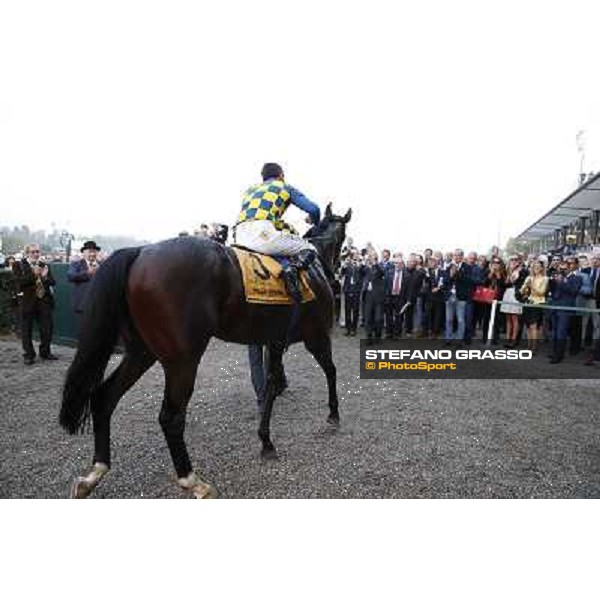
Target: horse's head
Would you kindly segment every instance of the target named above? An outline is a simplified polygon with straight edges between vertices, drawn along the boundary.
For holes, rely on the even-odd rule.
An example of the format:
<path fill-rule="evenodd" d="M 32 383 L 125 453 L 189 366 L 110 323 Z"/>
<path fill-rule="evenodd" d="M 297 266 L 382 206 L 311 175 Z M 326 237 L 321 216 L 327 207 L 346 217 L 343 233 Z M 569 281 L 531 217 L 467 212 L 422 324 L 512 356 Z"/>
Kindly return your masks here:
<path fill-rule="evenodd" d="M 339 262 L 342 245 L 346 236 L 346 224 L 351 220 L 352 210 L 350 208 L 344 216 L 333 215 L 331 203 L 327 205 L 324 217 L 312 233 L 311 231 L 310 240 L 317 249 L 321 258 L 333 272 L 339 267 Z"/>

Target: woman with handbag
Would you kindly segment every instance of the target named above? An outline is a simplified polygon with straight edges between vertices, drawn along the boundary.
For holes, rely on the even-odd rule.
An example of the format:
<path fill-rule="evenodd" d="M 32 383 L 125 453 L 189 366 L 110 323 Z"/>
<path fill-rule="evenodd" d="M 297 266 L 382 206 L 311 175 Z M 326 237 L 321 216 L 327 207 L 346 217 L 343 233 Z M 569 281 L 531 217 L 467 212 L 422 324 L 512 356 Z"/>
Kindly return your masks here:
<path fill-rule="evenodd" d="M 490 269 L 484 283 L 485 288 L 493 290 L 495 300 L 499 300 L 503 297 L 506 287 L 505 281 L 506 279 L 506 273 L 503 261 L 497 255 L 491 258 Z M 491 317 L 492 302 L 484 304 L 482 332 L 483 334 L 483 342 L 486 343 L 488 339 L 489 322 Z M 500 333 L 500 326 L 501 322 L 500 315 L 496 314 L 492 335 L 492 344 L 497 346 Z"/>
<path fill-rule="evenodd" d="M 523 316 L 523 321 L 527 328 L 528 344 L 528 349 L 535 353 L 538 348 L 538 343 L 541 335 L 544 316 L 543 309 L 533 307 L 545 304 L 549 286 L 549 280 L 545 273 L 545 269 L 544 264 L 540 261 L 535 261 L 532 265 L 532 270 L 530 275 L 526 277 L 523 285 L 520 290 L 522 296 L 528 305 L 524 307 Z"/>
<path fill-rule="evenodd" d="M 479 302 L 473 297 L 474 302 L 473 325 L 473 331 L 476 332 L 482 325 L 485 311 L 485 307 L 488 302 Z M 477 265 L 479 270 L 481 282 L 485 282 L 489 274 L 489 262 L 485 255 L 480 255 L 477 260 Z"/>
<path fill-rule="evenodd" d="M 513 348 L 517 346 L 520 327 L 520 318 L 524 309 L 517 304 L 520 300 L 520 290 L 528 274 L 519 256 L 510 256 L 508 270 L 505 282 L 506 284 L 506 289 L 502 298 L 503 302 L 508 302 L 512 304 L 502 304 L 500 312 L 506 315 L 506 326 L 507 342 L 504 347 Z"/>

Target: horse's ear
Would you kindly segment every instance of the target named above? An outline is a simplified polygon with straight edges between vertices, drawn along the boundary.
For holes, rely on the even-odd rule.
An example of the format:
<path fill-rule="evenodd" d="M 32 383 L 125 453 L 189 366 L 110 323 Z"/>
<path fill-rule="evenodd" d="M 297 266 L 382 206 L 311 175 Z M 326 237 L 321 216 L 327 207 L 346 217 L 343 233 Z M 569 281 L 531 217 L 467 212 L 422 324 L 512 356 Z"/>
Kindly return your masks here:
<path fill-rule="evenodd" d="M 325 217 L 327 218 L 331 218 L 332 216 L 332 203 L 330 202 L 327 206 L 325 212 Z"/>
<path fill-rule="evenodd" d="M 350 221 L 352 214 L 352 209 L 350 208 L 347 212 L 343 218 L 344 222 L 347 223 Z"/>

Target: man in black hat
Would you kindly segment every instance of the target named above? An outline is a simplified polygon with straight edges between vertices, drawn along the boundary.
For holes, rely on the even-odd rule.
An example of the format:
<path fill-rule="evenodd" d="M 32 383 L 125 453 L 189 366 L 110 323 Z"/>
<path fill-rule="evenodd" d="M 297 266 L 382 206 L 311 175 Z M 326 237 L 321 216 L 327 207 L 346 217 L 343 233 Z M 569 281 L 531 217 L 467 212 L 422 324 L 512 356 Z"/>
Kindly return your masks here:
<path fill-rule="evenodd" d="M 91 281 L 97 271 L 99 264 L 97 253 L 102 249 L 93 241 L 86 241 L 80 250 L 83 258 L 71 263 L 68 273 L 68 280 L 74 284 L 72 295 L 72 306 L 75 316 L 78 338 L 80 333 L 81 322 Z"/>

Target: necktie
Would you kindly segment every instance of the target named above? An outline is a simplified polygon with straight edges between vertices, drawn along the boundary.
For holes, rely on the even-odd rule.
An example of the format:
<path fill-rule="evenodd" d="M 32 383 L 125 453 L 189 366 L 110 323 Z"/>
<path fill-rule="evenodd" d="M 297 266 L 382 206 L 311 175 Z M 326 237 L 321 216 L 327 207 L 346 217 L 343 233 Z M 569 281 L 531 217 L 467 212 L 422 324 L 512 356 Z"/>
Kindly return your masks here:
<path fill-rule="evenodd" d="M 35 286 L 35 290 L 37 298 L 41 299 L 43 298 L 45 294 L 45 290 L 41 277 L 37 277 L 36 279 Z"/>

